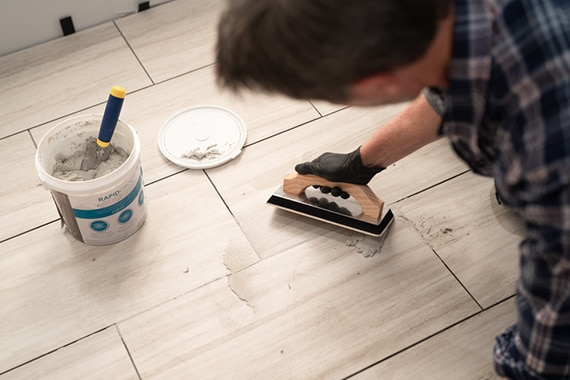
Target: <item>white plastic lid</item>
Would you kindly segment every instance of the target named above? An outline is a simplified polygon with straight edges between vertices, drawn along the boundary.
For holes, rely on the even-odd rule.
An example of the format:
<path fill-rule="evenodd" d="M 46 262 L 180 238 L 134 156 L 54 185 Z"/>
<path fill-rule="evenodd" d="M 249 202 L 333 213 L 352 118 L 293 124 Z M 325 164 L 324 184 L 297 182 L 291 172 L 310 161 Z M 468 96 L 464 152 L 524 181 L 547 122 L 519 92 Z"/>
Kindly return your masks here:
<path fill-rule="evenodd" d="M 205 169 L 222 165 L 238 156 L 246 140 L 247 131 L 243 120 L 234 112 L 223 107 L 208 105 L 203 105 L 189 108 L 179 112 L 168 119 L 161 128 L 158 135 L 158 144 L 163 155 L 173 163 L 180 166 L 193 169 Z"/>

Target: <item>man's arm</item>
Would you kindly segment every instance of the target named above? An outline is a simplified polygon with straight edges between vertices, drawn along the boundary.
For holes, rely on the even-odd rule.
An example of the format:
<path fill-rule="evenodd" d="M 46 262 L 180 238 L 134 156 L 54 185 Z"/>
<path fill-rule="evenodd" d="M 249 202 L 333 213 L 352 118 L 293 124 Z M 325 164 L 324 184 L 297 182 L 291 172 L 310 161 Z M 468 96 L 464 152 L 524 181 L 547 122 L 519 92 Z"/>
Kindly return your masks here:
<path fill-rule="evenodd" d="M 422 93 L 401 113 L 380 129 L 366 142 L 361 146 L 360 151 L 362 162 L 366 167 L 386 167 L 418 149 L 440 138 L 439 130 L 442 120 L 441 118 L 427 101 L 423 93 Z"/>
<path fill-rule="evenodd" d="M 301 163 L 295 166 L 295 170 L 301 174 L 314 174 L 329 180 L 337 182 L 345 182 L 364 185 L 368 183 L 374 175 L 381 171 L 391 164 L 418 149 L 440 138 L 439 130 L 442 119 L 426 99 L 423 92 L 400 114 L 379 130 L 366 142 L 356 150 L 347 154 L 334 153 L 326 152 L 312 161 Z"/>

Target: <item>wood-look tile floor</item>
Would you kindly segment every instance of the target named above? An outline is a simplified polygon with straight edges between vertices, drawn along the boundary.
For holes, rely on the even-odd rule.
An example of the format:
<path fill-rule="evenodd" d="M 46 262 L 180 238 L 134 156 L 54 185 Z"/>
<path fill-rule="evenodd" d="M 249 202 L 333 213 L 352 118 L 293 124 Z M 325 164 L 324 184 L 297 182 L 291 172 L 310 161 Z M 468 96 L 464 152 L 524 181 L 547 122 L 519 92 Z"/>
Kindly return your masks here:
<path fill-rule="evenodd" d="M 397 217 L 379 253 L 367 258 L 362 251 L 380 241 L 363 237 L 357 233 L 276 209 L 265 202 L 296 163 L 313 158 L 325 151 L 350 152 L 406 106 L 401 104 L 374 108 L 351 108 L 257 94 L 233 95 L 216 87 L 213 67 L 216 24 L 223 0 L 176 0 L 143 12 L 0 58 L 0 281 L 0 379 L 493 379 L 491 357 L 494 336 L 515 321 L 513 298 L 518 268 L 517 247 L 523 228 L 515 216 L 495 203 L 493 180 L 472 175 L 442 139 L 403 159 L 373 179 L 370 185 Z M 106 247 L 85 246 L 62 229 L 50 193 L 42 187 L 33 165 L 36 145 L 47 130 L 70 115 L 101 112 L 111 86 L 122 85 L 129 91 L 120 117 L 135 128 L 141 141 L 148 216 L 143 228 L 125 241 Z M 173 113 L 203 103 L 228 107 L 243 117 L 249 133 L 242 154 L 228 164 L 209 170 L 185 170 L 164 159 L 157 146 L 158 129 Z"/>

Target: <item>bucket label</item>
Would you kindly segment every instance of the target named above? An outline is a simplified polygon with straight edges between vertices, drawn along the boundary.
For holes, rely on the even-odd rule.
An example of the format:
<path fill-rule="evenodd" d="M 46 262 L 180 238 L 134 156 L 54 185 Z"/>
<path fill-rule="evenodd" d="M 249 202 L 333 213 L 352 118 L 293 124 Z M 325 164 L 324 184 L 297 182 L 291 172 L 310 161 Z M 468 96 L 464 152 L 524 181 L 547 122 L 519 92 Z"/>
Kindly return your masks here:
<path fill-rule="evenodd" d="M 76 218 L 87 219 L 97 219 L 109 217 L 121 211 L 130 205 L 139 195 L 142 185 L 142 174 L 139 178 L 137 183 L 128 195 L 114 204 L 103 208 L 86 210 L 72 208 Z M 111 196 L 98 197 L 99 202 L 105 201 L 111 199 Z M 120 189 L 111 194 L 121 194 Z"/>
<path fill-rule="evenodd" d="M 98 245 L 115 243 L 123 240 L 141 227 L 146 217 L 146 207 L 144 193 L 144 187 L 142 175 L 142 169 L 139 164 L 137 170 L 131 172 L 130 178 L 124 179 L 119 188 L 111 189 L 100 194 L 85 196 L 75 196 L 69 195 L 69 202 L 82 237 L 85 243 Z"/>
<path fill-rule="evenodd" d="M 120 195 L 122 191 L 118 190 L 108 195 L 102 196 L 104 197 L 99 197 L 98 201 L 101 202 L 103 202 L 111 199 Z"/>

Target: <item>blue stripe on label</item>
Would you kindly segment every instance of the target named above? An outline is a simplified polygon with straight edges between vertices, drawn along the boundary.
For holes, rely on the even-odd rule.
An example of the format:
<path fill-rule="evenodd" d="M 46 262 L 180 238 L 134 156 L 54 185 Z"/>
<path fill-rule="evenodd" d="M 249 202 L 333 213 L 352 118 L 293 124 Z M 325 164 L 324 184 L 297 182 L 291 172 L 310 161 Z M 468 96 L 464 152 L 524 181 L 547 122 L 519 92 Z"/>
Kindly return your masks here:
<path fill-rule="evenodd" d="M 73 209 L 74 214 L 76 218 L 87 219 L 96 219 L 108 217 L 121 211 L 130 205 L 137 197 L 141 188 L 142 184 L 142 175 L 141 175 L 135 187 L 125 198 L 114 204 L 110 206 L 104 208 L 88 210 Z"/>

